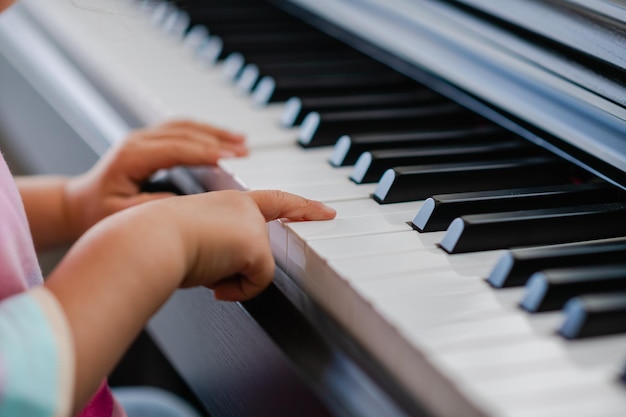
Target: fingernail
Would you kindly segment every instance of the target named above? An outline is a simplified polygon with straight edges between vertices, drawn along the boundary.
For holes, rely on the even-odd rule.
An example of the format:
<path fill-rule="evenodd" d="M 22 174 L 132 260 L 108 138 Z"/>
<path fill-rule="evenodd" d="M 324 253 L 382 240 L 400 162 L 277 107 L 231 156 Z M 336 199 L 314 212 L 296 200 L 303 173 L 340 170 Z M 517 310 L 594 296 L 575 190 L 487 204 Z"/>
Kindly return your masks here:
<path fill-rule="evenodd" d="M 243 140 L 245 139 L 245 135 L 240 133 L 231 133 L 231 136 L 234 138 L 238 139 Z"/>
<path fill-rule="evenodd" d="M 336 214 L 336 210 L 332 207 L 321 202 L 318 203 L 323 206 L 326 210 L 327 212 L 331 213 Z"/>

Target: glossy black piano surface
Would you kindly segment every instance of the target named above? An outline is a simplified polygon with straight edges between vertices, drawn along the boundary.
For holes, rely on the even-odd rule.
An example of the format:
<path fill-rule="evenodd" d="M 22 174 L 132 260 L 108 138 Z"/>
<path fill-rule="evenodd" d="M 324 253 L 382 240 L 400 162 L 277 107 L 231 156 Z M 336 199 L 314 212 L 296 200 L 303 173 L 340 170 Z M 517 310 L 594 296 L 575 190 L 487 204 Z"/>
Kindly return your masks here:
<path fill-rule="evenodd" d="M 422 0 L 365 1 L 197 0 L 128 2 L 120 7 L 122 18 L 40 0 L 27 0 L 9 22 L 0 22 L 0 81 L 15 77 L 63 116 L 62 130 L 74 130 L 89 163 L 123 130 L 174 115 L 204 118 L 251 131 L 252 158 L 224 161 L 220 170 L 172 170 L 167 186 L 185 193 L 224 188 L 281 188 L 321 199 L 338 208 L 339 218 L 327 229 L 305 224 L 269 226 L 278 267 L 275 284 L 258 299 L 242 304 L 215 303 L 208 290 L 180 290 L 148 326 L 149 333 L 208 413 L 213 416 L 618 416 L 626 414 L 626 338 L 624 298 L 626 218 L 626 117 L 624 87 L 626 6 L 620 1 Z M 17 27 L 52 34 L 52 43 L 31 43 L 33 50 L 60 49 L 53 71 L 72 72 L 67 89 L 50 87 L 32 59 L 15 52 Z M 59 28 L 80 18 L 92 23 L 94 44 L 79 43 L 71 37 L 85 28 Z M 67 103 L 86 94 L 96 101 L 107 120 Z M 18 118 L 3 119 L 4 131 L 22 141 L 27 132 Z M 234 102 L 250 120 L 249 126 L 239 119 Z M 32 171 L 59 169 L 30 162 Z M 210 104 L 213 91 L 225 104 Z"/>

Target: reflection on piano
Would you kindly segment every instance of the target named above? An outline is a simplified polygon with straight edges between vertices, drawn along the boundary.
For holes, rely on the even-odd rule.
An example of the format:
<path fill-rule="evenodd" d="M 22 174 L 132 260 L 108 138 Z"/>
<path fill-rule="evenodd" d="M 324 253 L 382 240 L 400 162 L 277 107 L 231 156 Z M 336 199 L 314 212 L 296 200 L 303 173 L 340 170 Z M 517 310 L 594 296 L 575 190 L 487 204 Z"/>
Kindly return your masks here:
<path fill-rule="evenodd" d="M 228 188 L 251 189 L 278 188 L 327 202 L 339 212 L 334 222 L 270 223 L 270 237 L 278 268 L 276 282 L 264 296 L 242 306 L 215 303 L 206 290 L 180 291 L 150 325 L 151 334 L 212 415 L 459 416 L 626 416 L 626 193 L 626 118 L 622 54 L 626 10 L 620 2 L 443 0 L 261 1 L 246 0 L 108 1 L 25 0 L 0 25 L 0 51 L 99 153 L 121 137 L 125 129 L 174 117 L 192 117 L 246 133 L 253 151 L 249 157 L 221 161 L 219 169 L 175 170 L 167 175 L 183 193 Z M 45 56 L 49 67 L 34 65 Z"/>

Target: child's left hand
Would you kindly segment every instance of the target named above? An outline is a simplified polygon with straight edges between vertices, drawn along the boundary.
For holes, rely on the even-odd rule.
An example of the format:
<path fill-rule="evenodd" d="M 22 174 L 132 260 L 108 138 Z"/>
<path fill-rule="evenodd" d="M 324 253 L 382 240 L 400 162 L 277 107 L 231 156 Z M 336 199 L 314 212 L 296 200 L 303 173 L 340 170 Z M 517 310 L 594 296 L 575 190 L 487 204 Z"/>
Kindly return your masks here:
<path fill-rule="evenodd" d="M 220 158 L 225 157 L 243 156 L 248 153 L 243 136 L 204 124 L 187 121 L 173 121 L 156 127 L 134 131 L 118 146 L 112 149 L 90 170 L 86 173 L 68 180 L 65 187 L 65 198 L 68 218 L 72 220 L 73 235 L 77 237 L 104 217 L 129 207 L 149 201 L 171 196 L 171 193 L 147 193 L 141 191 L 141 185 L 159 170 L 179 166 L 215 165 Z"/>

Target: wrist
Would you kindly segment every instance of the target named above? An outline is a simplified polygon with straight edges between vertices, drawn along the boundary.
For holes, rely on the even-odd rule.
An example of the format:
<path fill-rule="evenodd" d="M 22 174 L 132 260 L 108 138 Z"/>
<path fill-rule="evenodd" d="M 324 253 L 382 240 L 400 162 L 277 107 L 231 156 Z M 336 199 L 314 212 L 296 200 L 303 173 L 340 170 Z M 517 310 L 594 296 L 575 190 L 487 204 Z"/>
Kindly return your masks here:
<path fill-rule="evenodd" d="M 64 220 L 67 227 L 70 242 L 76 241 L 88 230 L 91 225 L 87 220 L 90 216 L 91 204 L 89 200 L 97 197 L 89 196 L 90 184 L 86 173 L 80 175 L 66 178 L 62 185 L 63 211 Z"/>
<path fill-rule="evenodd" d="M 32 176 L 16 178 L 30 227 L 31 232 L 35 245 L 38 250 L 46 249 L 72 242 L 77 238 L 72 225 L 72 215 L 68 210 L 65 188 L 69 178 L 61 176 Z"/>

